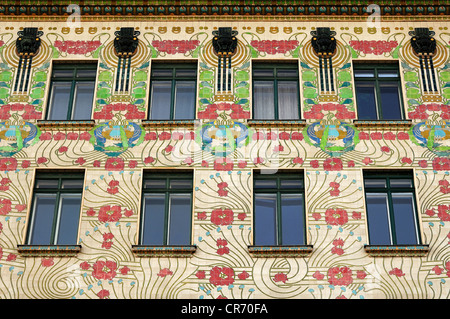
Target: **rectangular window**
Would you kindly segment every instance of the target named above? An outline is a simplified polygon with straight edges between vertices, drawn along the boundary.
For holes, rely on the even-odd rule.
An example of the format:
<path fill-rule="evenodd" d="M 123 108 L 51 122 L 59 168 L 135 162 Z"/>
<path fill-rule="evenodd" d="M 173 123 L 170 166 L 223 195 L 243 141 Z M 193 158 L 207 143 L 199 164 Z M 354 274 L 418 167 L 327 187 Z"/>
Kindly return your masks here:
<path fill-rule="evenodd" d="M 298 63 L 280 64 L 253 63 L 253 119 L 262 119 L 291 120 L 300 118 L 299 79 Z"/>
<path fill-rule="evenodd" d="M 77 244 L 77 239 L 84 179 L 84 173 L 37 173 L 33 193 L 31 217 L 28 233 L 28 238 L 27 243 L 31 245 L 72 245 Z"/>
<path fill-rule="evenodd" d="M 188 173 L 178 174 L 168 174 L 148 173 L 144 175 L 140 242 L 141 245 L 190 245 L 191 241 L 192 199 L 192 193 L 193 181 L 192 174 Z"/>
<path fill-rule="evenodd" d="M 368 172 L 364 172 L 364 181 L 369 234 L 369 240 L 371 245 L 415 245 L 420 244 L 420 240 L 417 216 L 415 194 L 412 174 L 406 173 L 387 174 Z"/>
<path fill-rule="evenodd" d="M 303 175 L 296 173 L 262 174 L 256 173 L 254 177 L 254 190 L 255 238 L 254 236 L 255 245 L 262 246 L 301 245 L 306 245 L 305 219 L 304 208 L 304 192 Z"/>
<path fill-rule="evenodd" d="M 149 118 L 153 120 L 174 120 L 195 119 L 196 93 L 197 69 L 197 63 L 169 64 L 156 63 L 152 65 L 150 92 L 150 105 Z"/>
<path fill-rule="evenodd" d="M 97 63 L 82 63 L 80 64 L 54 64 L 53 69 L 50 87 L 50 92 L 46 118 L 49 120 L 87 120 L 91 119 L 91 115 L 96 81 Z"/>
<path fill-rule="evenodd" d="M 358 64 L 354 64 L 354 70 L 355 88 L 358 112 L 358 118 L 361 120 L 399 120 L 404 118 L 402 109 L 403 109 L 401 89 L 401 80 L 398 65 L 394 64 Z"/>

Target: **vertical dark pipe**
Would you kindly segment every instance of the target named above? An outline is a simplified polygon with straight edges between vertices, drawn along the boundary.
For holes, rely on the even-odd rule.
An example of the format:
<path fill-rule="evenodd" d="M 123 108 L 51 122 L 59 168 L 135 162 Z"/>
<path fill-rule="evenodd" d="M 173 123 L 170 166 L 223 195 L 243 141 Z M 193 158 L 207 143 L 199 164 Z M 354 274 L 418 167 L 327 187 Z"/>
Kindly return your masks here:
<path fill-rule="evenodd" d="M 429 58 L 430 62 L 430 66 L 433 86 L 433 91 L 436 92 L 437 92 L 437 87 L 435 73 L 433 64 L 433 60 L 432 57 Z"/>
<path fill-rule="evenodd" d="M 217 91 L 220 91 L 221 89 L 221 57 L 219 57 L 218 60 L 218 69 L 217 86 Z"/>
<path fill-rule="evenodd" d="M 118 58 L 118 65 L 116 73 L 116 79 L 115 92 L 119 91 L 118 90 L 119 84 L 119 80 L 121 71 L 120 68 L 122 60 L 122 58 L 120 55 Z"/>
<path fill-rule="evenodd" d="M 334 92 L 334 81 L 333 72 L 332 61 L 332 57 L 330 57 L 329 60 L 330 77 L 331 91 Z"/>
<path fill-rule="evenodd" d="M 20 56 L 18 64 L 17 72 L 14 88 L 14 92 L 17 92 L 18 88 L 19 81 L 19 77 L 21 73 L 22 65 L 22 60 L 23 60 L 22 56 Z"/>
<path fill-rule="evenodd" d="M 27 71 L 25 85 L 22 89 L 22 91 L 27 91 L 30 75 L 32 62 L 32 60 L 33 56 L 32 58 L 32 55 L 29 59 L 29 62 L 27 67 Z"/>
<path fill-rule="evenodd" d="M 323 72 L 322 59 L 323 58 L 319 57 L 319 69 L 320 75 L 319 73 L 320 78 L 321 92 L 325 91 L 324 90 L 323 76 Z"/>
<path fill-rule="evenodd" d="M 326 91 L 329 92 L 328 71 L 327 60 L 325 57 L 324 61 L 324 65 L 325 79 Z"/>
<path fill-rule="evenodd" d="M 424 91 L 428 91 L 428 87 L 425 79 L 424 69 L 422 57 L 419 57 L 420 66 L 422 77 L 422 82 L 424 87 Z"/>
<path fill-rule="evenodd" d="M 128 92 L 129 88 L 129 80 L 130 76 L 131 62 L 131 56 L 129 56 L 128 59 L 127 73 L 126 78 L 126 86 L 125 91 Z"/>

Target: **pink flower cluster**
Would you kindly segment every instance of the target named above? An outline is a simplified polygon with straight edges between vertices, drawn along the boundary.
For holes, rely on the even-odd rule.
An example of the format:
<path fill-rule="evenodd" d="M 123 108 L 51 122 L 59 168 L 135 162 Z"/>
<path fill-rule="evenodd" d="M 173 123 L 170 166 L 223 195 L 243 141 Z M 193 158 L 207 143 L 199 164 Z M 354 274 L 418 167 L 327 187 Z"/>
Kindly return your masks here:
<path fill-rule="evenodd" d="M 372 40 L 353 40 L 349 42 L 349 43 L 352 48 L 363 53 L 368 54 L 380 55 L 384 53 L 388 53 L 394 48 L 398 46 L 398 41 Z"/>
<path fill-rule="evenodd" d="M 299 44 L 300 43 L 296 40 L 252 40 L 251 42 L 251 46 L 252 46 L 256 49 L 261 52 L 264 52 L 270 54 L 282 53 L 286 53 L 295 49 Z"/>
<path fill-rule="evenodd" d="M 410 119 L 416 119 L 425 120 L 429 118 L 429 113 L 428 115 L 427 111 L 432 112 L 441 112 L 440 117 L 445 120 L 450 120 L 450 106 L 448 105 L 433 103 L 430 104 L 422 105 L 417 106 L 414 111 L 408 112 L 408 115 Z"/>
<path fill-rule="evenodd" d="M 370 133 L 364 132 L 360 132 L 359 135 L 359 139 L 362 140 L 383 140 L 381 139 L 388 140 L 395 140 L 396 138 L 399 140 L 408 140 L 410 135 L 406 132 L 399 132 L 396 134 L 392 132 L 383 132 L 385 133 L 379 132 L 373 132 L 369 134 Z"/>
<path fill-rule="evenodd" d="M 224 102 L 220 103 L 216 103 L 208 105 L 204 111 L 198 112 L 198 119 L 218 119 L 217 111 L 231 111 L 230 116 L 233 119 L 246 119 L 250 118 L 250 111 L 243 111 L 242 105 L 238 104 L 232 104 Z"/>
<path fill-rule="evenodd" d="M 450 158 L 444 157 L 437 157 L 433 159 L 432 166 L 434 170 L 439 171 L 446 171 L 450 170 Z"/>
<path fill-rule="evenodd" d="M 15 104 L 9 104 L 3 105 L 0 109 L 0 120 L 8 120 L 11 116 L 10 111 L 17 112 L 25 111 L 22 115 L 22 118 L 25 120 L 41 119 L 42 117 L 42 112 L 36 112 L 36 111 L 33 105 L 27 104 L 13 103 Z"/>
<path fill-rule="evenodd" d="M 114 104 L 109 104 L 103 107 L 101 111 L 94 112 L 94 119 L 112 119 L 114 116 L 112 112 L 126 112 L 124 117 L 128 120 L 135 119 L 145 119 L 145 112 L 139 111 L 136 105 L 131 104 L 119 103 Z"/>
<path fill-rule="evenodd" d="M 156 40 L 152 41 L 152 46 L 154 46 L 158 51 L 167 53 L 168 54 L 185 53 L 194 49 L 200 44 L 199 40 L 166 40 L 160 41 L 162 40 Z"/>
<path fill-rule="evenodd" d="M 341 104 L 327 103 L 322 104 L 317 104 L 312 106 L 311 110 L 304 113 L 304 119 L 323 119 L 325 115 L 324 111 L 327 112 L 335 112 L 335 117 L 338 119 L 352 119 L 356 118 L 355 112 L 349 111 L 345 105 Z"/>
<path fill-rule="evenodd" d="M 75 41 L 71 40 L 64 41 L 56 40 L 54 43 L 54 45 L 59 51 L 68 53 L 69 54 L 85 54 L 93 51 L 97 49 L 101 44 L 101 42 L 97 40 L 95 41 L 83 41 L 79 40 Z"/>

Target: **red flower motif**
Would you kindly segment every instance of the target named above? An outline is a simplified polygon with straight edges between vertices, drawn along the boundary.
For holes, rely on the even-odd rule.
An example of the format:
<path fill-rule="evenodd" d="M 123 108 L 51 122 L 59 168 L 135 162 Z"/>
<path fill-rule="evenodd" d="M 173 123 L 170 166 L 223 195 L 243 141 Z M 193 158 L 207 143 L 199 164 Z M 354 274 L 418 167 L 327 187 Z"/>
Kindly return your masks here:
<path fill-rule="evenodd" d="M 3 158 L 1 159 L 0 160 L 0 171 L 15 171 L 17 168 L 17 159 L 15 158 Z"/>
<path fill-rule="evenodd" d="M 408 133 L 404 132 L 399 132 L 397 135 L 397 139 L 400 140 L 408 140 L 409 138 L 409 137 Z"/>
<path fill-rule="evenodd" d="M 401 160 L 401 163 L 404 164 L 412 164 L 412 160 L 411 159 L 407 157 L 403 157 Z"/>
<path fill-rule="evenodd" d="M 238 274 L 238 278 L 241 280 L 243 280 L 247 279 L 250 275 L 245 271 L 241 272 L 243 273 Z"/>
<path fill-rule="evenodd" d="M 396 136 L 394 133 L 390 132 L 387 132 L 383 134 L 383 138 L 386 140 L 395 140 Z"/>
<path fill-rule="evenodd" d="M 25 169 L 29 167 L 31 163 L 29 160 L 24 160 L 21 165 L 21 167 Z"/>
<path fill-rule="evenodd" d="M 370 138 L 373 140 L 381 140 L 382 138 L 382 133 L 380 132 L 374 132 L 370 134 Z"/>
<path fill-rule="evenodd" d="M 154 162 L 155 160 L 153 157 L 149 156 L 150 157 L 146 157 L 144 160 L 145 165 L 146 164 L 150 164 Z"/>
<path fill-rule="evenodd" d="M 284 273 L 279 273 L 275 274 L 274 278 L 274 282 L 281 282 L 286 283 L 286 281 L 288 281 L 287 275 Z"/>
<path fill-rule="evenodd" d="M 284 149 L 285 148 L 281 145 L 278 145 L 274 147 L 273 152 L 282 152 Z"/>
<path fill-rule="evenodd" d="M 363 53 L 368 54 L 380 55 L 384 53 L 388 53 L 394 48 L 398 46 L 398 41 L 372 40 L 353 40 L 349 42 L 349 43 L 352 48 Z"/>
<path fill-rule="evenodd" d="M 186 53 L 189 51 L 193 50 L 199 45 L 200 41 L 198 40 L 153 40 L 152 42 L 152 46 L 154 46 L 158 51 L 168 53 L 166 54 Z"/>
<path fill-rule="evenodd" d="M 124 165 L 124 160 L 121 158 L 108 158 L 105 164 L 105 169 L 111 171 L 121 171 L 124 169 L 125 163 Z"/>
<path fill-rule="evenodd" d="M 344 241 L 341 239 L 336 239 L 331 243 L 335 246 L 331 248 L 331 253 L 339 255 L 341 255 L 345 252 L 344 251 L 342 248 L 343 244 L 344 246 Z"/>
<path fill-rule="evenodd" d="M 291 136 L 291 139 L 294 140 L 303 140 L 304 138 L 302 133 L 300 132 L 293 132 Z"/>
<path fill-rule="evenodd" d="M 221 267 L 215 266 L 217 267 L 212 268 L 210 272 L 210 277 L 209 282 L 214 285 L 219 286 L 224 286 L 231 285 L 234 281 L 234 271 L 232 268 L 226 267 Z"/>
<path fill-rule="evenodd" d="M 426 168 L 428 165 L 426 160 L 419 160 L 418 163 L 419 166 L 423 168 Z"/>
<path fill-rule="evenodd" d="M 229 171 L 233 170 L 234 164 L 232 160 L 224 157 L 223 158 L 219 158 L 214 161 L 214 169 L 218 171 Z"/>
<path fill-rule="evenodd" d="M 345 286 L 349 285 L 353 282 L 352 273 L 351 269 L 347 267 L 343 266 L 344 267 L 334 267 L 329 269 L 328 272 L 328 281 L 331 285 L 338 286 Z"/>
<path fill-rule="evenodd" d="M 250 44 L 258 51 L 268 53 L 266 54 L 286 53 L 295 49 L 299 44 L 300 43 L 296 40 L 252 40 Z"/>
<path fill-rule="evenodd" d="M 64 41 L 57 40 L 54 42 L 54 46 L 61 52 L 64 52 L 70 54 L 83 54 L 83 55 L 91 52 L 97 49 L 101 44 L 101 42 L 97 40 L 85 41 L 78 40 L 76 41 L 72 40 L 68 40 Z"/>
<path fill-rule="evenodd" d="M 68 147 L 66 146 L 61 146 L 58 150 L 58 152 L 62 153 L 67 151 L 68 149 Z"/>
<path fill-rule="evenodd" d="M 80 268 L 84 270 L 86 270 L 90 268 L 90 264 L 87 262 L 83 262 L 80 264 Z"/>
<path fill-rule="evenodd" d="M 164 277 L 169 275 L 173 275 L 173 273 L 170 269 L 166 268 L 162 269 L 161 269 L 157 275 L 157 276 Z"/>
<path fill-rule="evenodd" d="M 98 220 L 101 222 L 115 222 L 119 221 L 122 216 L 121 211 L 121 206 L 116 205 L 114 206 L 108 205 L 100 208 L 98 216 Z"/>
<path fill-rule="evenodd" d="M 444 194 L 446 194 L 450 193 L 450 189 L 449 185 L 450 185 L 449 181 L 445 180 L 440 180 L 439 182 L 440 188 L 440 192 Z"/>
<path fill-rule="evenodd" d="M 4 198 L 6 199 L 0 199 L 0 215 L 6 215 L 10 212 L 12 207 L 12 203 L 10 199 Z"/>
<path fill-rule="evenodd" d="M 170 140 L 171 138 L 171 133 L 167 132 L 161 132 L 163 133 L 159 134 L 158 138 L 161 140 Z"/>
<path fill-rule="evenodd" d="M 172 145 L 168 145 L 167 147 L 166 145 L 165 152 L 168 153 L 169 153 L 173 151 L 173 146 Z"/>
<path fill-rule="evenodd" d="M 347 223 L 348 221 L 348 215 L 346 211 L 342 209 L 327 209 L 325 213 L 325 219 L 328 225 L 343 225 Z"/>
<path fill-rule="evenodd" d="M 97 296 L 101 299 L 105 299 L 109 297 L 110 296 L 110 292 L 108 290 L 104 289 L 100 290 L 97 294 Z"/>
<path fill-rule="evenodd" d="M 82 157 L 80 157 L 74 162 L 80 165 L 82 165 L 87 161 Z"/>
<path fill-rule="evenodd" d="M 108 185 L 109 185 L 109 188 L 107 188 L 107 192 L 110 194 L 115 194 L 119 192 L 119 190 L 117 186 L 119 185 L 119 181 L 113 180 L 111 180 Z"/>
<path fill-rule="evenodd" d="M 239 160 L 238 163 L 238 168 L 242 168 L 241 169 L 246 167 L 247 166 L 247 162 L 242 160 Z"/>
<path fill-rule="evenodd" d="M 53 137 L 54 140 L 65 140 L 66 138 L 66 134 L 62 132 L 58 132 L 54 134 Z"/>
<path fill-rule="evenodd" d="M 361 161 L 366 165 L 367 165 L 373 162 L 373 161 L 370 157 L 366 157 Z"/>
<path fill-rule="evenodd" d="M 200 220 L 205 220 L 207 219 L 207 215 L 206 212 L 198 212 L 197 214 L 197 218 Z"/>
<path fill-rule="evenodd" d="M 387 146 L 382 146 L 381 149 L 382 152 L 386 152 L 386 153 L 390 152 L 390 148 Z"/>
<path fill-rule="evenodd" d="M 438 214 L 437 214 L 439 218 L 443 221 L 450 221 L 450 207 L 447 205 L 438 205 Z"/>
<path fill-rule="evenodd" d="M 441 171 L 446 170 L 450 170 L 450 158 L 440 157 L 435 157 L 437 158 L 433 159 L 432 165 L 434 170 Z"/>
<path fill-rule="evenodd" d="M 289 140 L 290 138 L 290 134 L 286 132 L 283 132 L 279 133 L 279 139 L 282 140 Z"/>
<path fill-rule="evenodd" d="M 402 270 L 398 268 L 396 268 L 392 269 L 390 272 L 389 270 L 389 275 L 394 275 L 398 277 L 401 277 L 405 275 Z"/>
<path fill-rule="evenodd" d="M 312 216 L 316 221 L 320 219 L 321 218 L 321 214 L 319 213 L 312 213 Z"/>
<path fill-rule="evenodd" d="M 112 280 L 116 275 L 117 264 L 113 261 L 107 261 L 109 260 L 104 261 L 100 260 L 100 261 L 95 262 L 93 266 L 93 269 L 92 276 L 98 280 Z"/>
<path fill-rule="evenodd" d="M 220 209 L 216 209 L 212 211 L 211 216 L 211 222 L 216 225 L 219 226 L 224 226 L 232 224 L 234 217 L 233 211 L 230 209 L 223 209 L 225 210 Z"/>
<path fill-rule="evenodd" d="M 326 171 L 338 171 L 343 169 L 343 164 L 341 159 L 339 158 L 327 158 L 324 163 L 323 166 Z"/>
<path fill-rule="evenodd" d="M 356 275 L 358 279 L 364 279 L 367 275 L 365 271 L 359 270 L 358 270 Z"/>
<path fill-rule="evenodd" d="M 45 157 L 39 157 L 37 160 L 37 164 L 40 164 L 45 163 L 49 160 Z"/>
<path fill-rule="evenodd" d="M 103 235 L 103 239 L 102 248 L 109 249 L 110 249 L 113 243 L 111 240 L 115 237 L 114 236 L 112 233 L 106 233 L 104 234 Z"/>
<path fill-rule="evenodd" d="M 359 135 L 359 139 L 362 140 L 368 140 L 370 139 L 370 135 L 368 133 L 364 132 L 360 132 Z"/>
<path fill-rule="evenodd" d="M 204 279 L 206 277 L 205 272 L 206 271 L 199 271 L 194 275 L 199 279 Z"/>
<path fill-rule="evenodd" d="M 54 265 L 54 261 L 53 258 L 42 258 L 41 261 L 41 265 L 44 267 L 50 267 Z"/>

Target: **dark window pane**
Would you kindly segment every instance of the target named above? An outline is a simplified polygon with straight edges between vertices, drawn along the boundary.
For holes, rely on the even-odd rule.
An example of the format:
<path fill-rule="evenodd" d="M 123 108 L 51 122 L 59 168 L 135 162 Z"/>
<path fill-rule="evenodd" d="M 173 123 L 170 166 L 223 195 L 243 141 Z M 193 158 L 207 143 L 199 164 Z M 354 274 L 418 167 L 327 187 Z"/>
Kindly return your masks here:
<path fill-rule="evenodd" d="M 277 185 L 276 180 L 270 179 L 266 180 L 255 180 L 254 183 L 254 187 L 257 188 L 277 188 Z"/>
<path fill-rule="evenodd" d="M 298 194 L 283 194 L 281 197 L 281 208 L 282 216 L 281 214 L 282 228 L 282 245 L 301 245 L 305 244 L 304 239 L 304 229 L 303 206 L 303 200 L 302 195 Z"/>
<path fill-rule="evenodd" d="M 253 117 L 256 119 L 275 119 L 274 106 L 274 85 L 272 81 L 255 81 L 253 85 L 254 113 Z"/>
<path fill-rule="evenodd" d="M 62 186 L 60 186 L 64 189 L 72 189 L 76 188 L 79 189 L 83 187 L 84 180 L 80 179 L 75 179 L 71 180 L 63 180 L 62 182 Z"/>
<path fill-rule="evenodd" d="M 277 207 L 276 198 L 276 194 L 255 194 L 255 245 L 277 245 L 276 234 L 276 211 Z"/>
<path fill-rule="evenodd" d="M 75 86 L 74 98 L 72 114 L 72 120 L 87 120 L 91 118 L 91 114 L 94 95 L 94 88 L 95 82 L 78 82 Z"/>
<path fill-rule="evenodd" d="M 176 69 L 176 77 L 189 77 L 194 79 L 196 78 L 197 70 L 195 69 L 186 69 L 180 68 L 182 69 Z"/>
<path fill-rule="evenodd" d="M 298 89 L 298 81 L 279 81 L 278 84 L 278 119 L 299 119 Z"/>
<path fill-rule="evenodd" d="M 386 180 L 384 179 L 366 179 L 368 178 L 364 179 L 364 184 L 365 188 L 386 188 Z"/>
<path fill-rule="evenodd" d="M 156 68 L 152 70 L 152 76 L 157 77 L 172 77 L 173 75 L 173 69 L 169 68 L 164 68 L 166 69 L 160 68 Z"/>
<path fill-rule="evenodd" d="M 398 70 L 378 70 L 378 77 L 383 78 L 395 78 L 399 76 L 398 74 Z"/>
<path fill-rule="evenodd" d="M 49 111 L 49 120 L 67 120 L 69 103 L 70 99 L 71 89 L 72 82 L 54 82 L 52 85 L 52 90 L 50 98 Z"/>
<path fill-rule="evenodd" d="M 156 180 L 145 180 L 144 183 L 144 188 L 148 189 L 150 188 L 159 189 L 166 188 L 166 180 L 164 179 L 158 180 L 154 179 Z"/>
<path fill-rule="evenodd" d="M 391 243 L 390 232 L 388 200 L 386 194 L 366 194 L 367 211 L 370 243 L 373 245 L 390 245 Z"/>
<path fill-rule="evenodd" d="M 390 187 L 395 188 L 409 188 L 413 187 L 411 179 L 390 179 Z"/>
<path fill-rule="evenodd" d="M 35 183 L 35 187 L 38 188 L 58 188 L 58 180 L 56 179 L 37 179 Z"/>
<path fill-rule="evenodd" d="M 96 69 L 78 69 L 77 71 L 77 75 L 75 75 L 79 78 L 91 78 L 94 80 L 95 80 L 97 71 Z"/>
<path fill-rule="evenodd" d="M 64 245 L 72 245 L 77 243 L 78 227 L 78 223 L 80 215 L 81 203 L 81 194 L 61 194 L 60 201 L 59 211 L 58 232 L 56 235 L 57 237 L 57 244 Z"/>
<path fill-rule="evenodd" d="M 268 68 L 266 69 L 254 69 L 253 72 L 253 77 L 273 77 L 274 75 L 274 69 Z"/>
<path fill-rule="evenodd" d="M 296 189 L 303 188 L 303 181 L 301 180 L 281 180 L 281 188 L 286 189 L 292 189 L 290 188 Z"/>
<path fill-rule="evenodd" d="M 31 236 L 28 244 L 37 245 L 45 245 L 54 244 L 51 242 L 56 200 L 56 194 L 36 194 L 34 198 L 33 218 L 31 230 Z"/>
<path fill-rule="evenodd" d="M 152 81 L 151 104 L 151 119 L 160 120 L 170 120 L 171 96 L 172 92 L 171 91 L 171 81 Z"/>
<path fill-rule="evenodd" d="M 382 113 L 382 118 L 388 120 L 400 119 L 402 118 L 401 114 L 399 90 L 398 83 L 380 83 L 379 88 L 381 101 Z"/>
<path fill-rule="evenodd" d="M 72 69 L 54 69 L 52 75 L 52 77 L 57 78 L 72 78 L 74 75 L 74 69 L 70 68 Z"/>
<path fill-rule="evenodd" d="M 192 188 L 192 179 L 174 179 L 170 181 L 170 188 L 175 189 L 187 189 Z"/>
<path fill-rule="evenodd" d="M 375 75 L 375 74 L 374 70 L 367 69 L 369 70 L 354 70 L 354 75 L 356 78 L 360 77 L 358 78 L 374 77 Z"/>
<path fill-rule="evenodd" d="M 195 95 L 196 91 L 195 88 L 196 83 L 193 81 L 177 81 L 175 88 L 175 94 L 174 119 L 193 119 L 195 116 Z"/>
<path fill-rule="evenodd" d="M 359 119 L 370 120 L 378 119 L 376 105 L 376 90 L 374 82 L 355 82 L 355 89 L 357 98 L 358 116 Z"/>
<path fill-rule="evenodd" d="M 190 244 L 191 216 L 191 194 L 171 194 L 170 197 L 169 235 L 168 245 L 186 245 Z"/>
<path fill-rule="evenodd" d="M 298 76 L 298 70 L 293 68 L 291 69 L 284 69 L 282 68 L 277 70 L 277 76 L 280 77 L 284 77 L 297 78 Z"/>
<path fill-rule="evenodd" d="M 404 193 L 400 194 L 393 194 L 392 198 L 394 213 L 396 244 L 403 245 L 409 245 L 418 244 L 416 224 L 414 206 L 414 198 L 412 194 Z"/>
<path fill-rule="evenodd" d="M 144 245 L 161 245 L 165 244 L 164 241 L 165 213 L 165 194 L 148 194 L 144 196 L 143 202 L 144 210 L 143 214 L 142 233 L 142 239 L 141 243 Z"/>

